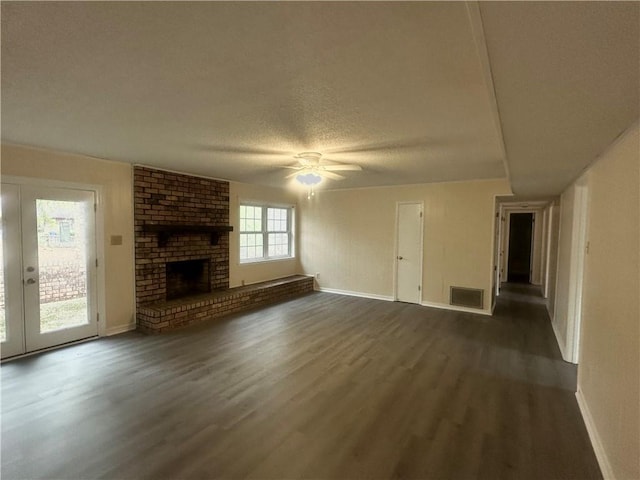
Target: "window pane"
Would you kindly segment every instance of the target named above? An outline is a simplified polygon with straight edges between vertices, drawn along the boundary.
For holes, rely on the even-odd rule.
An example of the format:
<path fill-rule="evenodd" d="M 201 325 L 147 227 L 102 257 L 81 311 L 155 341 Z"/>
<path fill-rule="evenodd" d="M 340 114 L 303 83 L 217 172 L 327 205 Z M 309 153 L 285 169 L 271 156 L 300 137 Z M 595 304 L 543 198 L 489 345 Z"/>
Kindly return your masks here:
<path fill-rule="evenodd" d="M 269 257 L 286 257 L 291 255 L 292 250 L 290 232 L 289 214 L 291 209 L 274 207 L 246 205 L 240 205 L 240 241 L 239 248 L 241 261 L 265 259 Z M 268 242 L 266 252 L 263 244 L 264 240 Z"/>
<path fill-rule="evenodd" d="M 267 217 L 268 221 L 267 230 L 271 232 L 276 231 L 284 232 L 287 231 L 287 219 L 288 209 L 284 208 L 267 208 Z"/>
<path fill-rule="evenodd" d="M 274 257 L 281 256 L 285 256 L 289 254 L 289 249 L 288 240 L 289 236 L 285 233 L 270 233 L 268 236 L 268 255 Z"/>
<path fill-rule="evenodd" d="M 40 329 L 42 333 L 88 324 L 89 308 L 87 293 L 87 243 L 86 214 L 83 204 L 79 202 L 36 199 L 38 234 L 39 285 L 40 299 Z"/>
<path fill-rule="evenodd" d="M 247 260 L 261 258 L 263 257 L 263 238 L 261 233 L 255 234 L 251 233 L 247 234 L 243 232 L 240 236 L 240 260 Z"/>
<path fill-rule="evenodd" d="M 240 232 L 260 232 L 262 229 L 262 207 L 246 206 L 240 206 Z"/>

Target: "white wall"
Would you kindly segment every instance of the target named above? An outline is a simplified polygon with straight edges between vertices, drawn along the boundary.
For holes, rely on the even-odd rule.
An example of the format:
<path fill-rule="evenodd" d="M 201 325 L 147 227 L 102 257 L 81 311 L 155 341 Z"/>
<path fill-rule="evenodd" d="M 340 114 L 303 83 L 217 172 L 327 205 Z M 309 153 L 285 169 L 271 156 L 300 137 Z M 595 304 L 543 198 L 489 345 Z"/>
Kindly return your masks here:
<path fill-rule="evenodd" d="M 104 218 L 104 233 L 103 237 L 105 260 L 104 268 L 105 282 L 105 310 L 104 314 L 105 330 L 107 334 L 123 331 L 135 327 L 134 294 L 132 168 L 129 164 L 108 161 L 71 154 L 11 145 L 2 145 L 2 176 L 6 175 L 98 185 L 102 186 L 103 191 L 102 206 Z M 121 235 L 123 239 L 122 245 L 111 246 L 109 242 L 111 235 Z"/>
<path fill-rule="evenodd" d="M 298 239 L 299 235 L 295 233 L 296 246 L 295 244 L 296 257 L 291 259 L 275 260 L 266 262 L 241 264 L 239 260 L 239 206 L 241 201 L 277 205 L 294 206 L 298 218 L 300 214 L 297 208 L 298 198 L 295 191 L 234 182 L 230 182 L 230 222 L 234 229 L 230 234 L 230 287 L 240 286 L 243 282 L 249 284 L 296 274 L 300 272 L 299 254 L 300 250 Z"/>
<path fill-rule="evenodd" d="M 430 304 L 448 306 L 450 285 L 484 289 L 484 312 L 490 312 L 491 303 L 494 203 L 494 196 L 511 193 L 506 180 L 481 181 L 327 191 L 321 191 L 309 201 L 304 200 L 300 202 L 301 216 L 300 234 L 302 244 L 301 267 L 306 274 L 320 273 L 318 281 L 320 287 L 389 298 L 394 296 L 394 262 L 396 201 L 424 201 L 424 253 L 422 301 Z"/>
<path fill-rule="evenodd" d="M 589 219 L 587 237 L 589 248 L 585 264 L 581 346 L 578 373 L 578 395 L 605 477 L 620 479 L 640 479 L 640 233 L 640 129 L 637 123 L 604 153 L 602 157 L 589 171 Z"/>

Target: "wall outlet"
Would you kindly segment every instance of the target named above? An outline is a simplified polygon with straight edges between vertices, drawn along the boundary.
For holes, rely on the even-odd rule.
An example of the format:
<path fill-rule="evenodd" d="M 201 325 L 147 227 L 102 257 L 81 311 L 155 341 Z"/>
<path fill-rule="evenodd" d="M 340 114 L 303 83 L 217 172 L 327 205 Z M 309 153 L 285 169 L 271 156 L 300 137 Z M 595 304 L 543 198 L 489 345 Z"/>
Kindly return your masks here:
<path fill-rule="evenodd" d="M 317 279 L 321 278 L 320 277 L 320 273 L 318 272 L 316 272 L 315 277 Z"/>
<path fill-rule="evenodd" d="M 241 285 L 244 286 L 245 286 L 245 280 L 241 280 Z"/>

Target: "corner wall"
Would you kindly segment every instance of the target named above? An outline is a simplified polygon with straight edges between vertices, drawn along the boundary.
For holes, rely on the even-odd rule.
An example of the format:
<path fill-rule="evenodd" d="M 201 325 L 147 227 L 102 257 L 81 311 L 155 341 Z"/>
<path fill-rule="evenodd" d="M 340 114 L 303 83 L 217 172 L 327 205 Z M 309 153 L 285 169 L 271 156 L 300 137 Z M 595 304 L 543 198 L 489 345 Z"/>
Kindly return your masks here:
<path fill-rule="evenodd" d="M 477 181 L 328 191 L 318 191 L 310 201 L 300 200 L 301 215 L 300 236 L 304 247 L 301 257 L 301 269 L 308 274 L 319 273 L 318 283 L 320 287 L 370 296 L 392 299 L 394 295 L 394 263 L 396 232 L 396 203 L 402 201 L 424 201 L 424 242 L 422 300 L 424 304 L 449 307 L 449 289 L 451 285 L 484 289 L 484 313 L 490 313 L 492 280 L 494 196 L 511 193 L 506 180 Z"/>
<path fill-rule="evenodd" d="M 640 128 L 637 122 L 614 144 L 604 154 L 588 173 L 589 195 L 588 253 L 586 257 L 583 297 L 581 351 L 578 372 L 578 398 L 605 478 L 628 479 L 640 479 L 640 257 Z"/>
<path fill-rule="evenodd" d="M 7 175 L 76 183 L 102 185 L 102 206 L 104 218 L 104 233 L 103 237 L 105 261 L 104 269 L 105 281 L 105 334 L 112 334 L 135 328 L 134 304 L 133 227 L 132 171 L 131 164 L 104 160 L 72 154 L 14 145 L 1 145 L 2 175 Z M 111 235 L 122 235 L 122 245 L 110 245 Z"/>

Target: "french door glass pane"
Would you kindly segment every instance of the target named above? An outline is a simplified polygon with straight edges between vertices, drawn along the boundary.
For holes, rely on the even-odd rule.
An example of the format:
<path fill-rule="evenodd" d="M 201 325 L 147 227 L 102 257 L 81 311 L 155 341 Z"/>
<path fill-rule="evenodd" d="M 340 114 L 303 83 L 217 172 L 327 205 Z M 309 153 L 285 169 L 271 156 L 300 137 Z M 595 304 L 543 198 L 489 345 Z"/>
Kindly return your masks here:
<path fill-rule="evenodd" d="M 81 202 L 36 199 L 37 219 L 40 311 L 40 332 L 44 333 L 87 324 L 89 320 L 89 313 L 87 293 L 87 222 L 85 205 Z"/>

